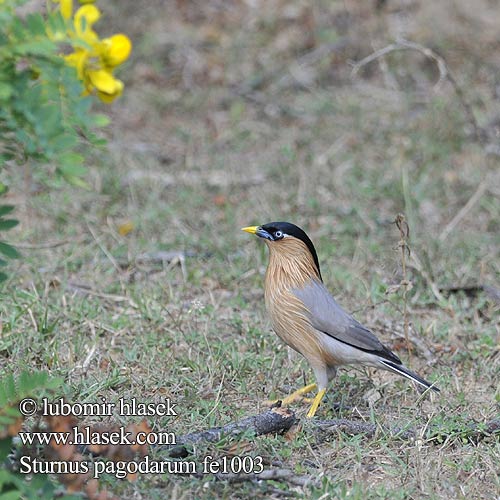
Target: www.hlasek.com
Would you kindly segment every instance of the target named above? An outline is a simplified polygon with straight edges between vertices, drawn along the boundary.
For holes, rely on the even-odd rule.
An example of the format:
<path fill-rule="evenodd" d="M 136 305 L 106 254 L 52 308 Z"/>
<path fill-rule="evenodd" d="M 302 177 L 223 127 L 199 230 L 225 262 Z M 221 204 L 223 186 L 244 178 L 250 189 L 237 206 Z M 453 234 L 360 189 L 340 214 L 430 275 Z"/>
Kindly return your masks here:
<path fill-rule="evenodd" d="M 65 445 L 71 445 L 86 446 L 95 445 L 99 446 L 114 445 L 176 445 L 176 440 L 174 432 L 160 431 L 162 432 L 147 432 L 141 431 L 134 434 L 123 427 L 119 427 L 117 431 L 96 431 L 88 426 L 80 428 L 74 425 L 70 431 L 58 432 L 19 432 L 19 436 L 23 445 L 48 445 L 53 444 L 62 446 Z"/>

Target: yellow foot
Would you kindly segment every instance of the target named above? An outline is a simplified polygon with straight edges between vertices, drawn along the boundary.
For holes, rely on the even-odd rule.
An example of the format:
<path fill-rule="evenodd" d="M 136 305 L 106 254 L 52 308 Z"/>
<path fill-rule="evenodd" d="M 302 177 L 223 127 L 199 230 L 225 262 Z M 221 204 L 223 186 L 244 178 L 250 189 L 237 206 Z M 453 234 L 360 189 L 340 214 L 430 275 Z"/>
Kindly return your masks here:
<path fill-rule="evenodd" d="M 321 389 L 317 394 L 313 401 L 312 405 L 306 417 L 310 418 L 314 417 L 315 414 L 319 406 L 319 405 L 323 398 L 326 392 L 326 389 Z"/>
<path fill-rule="evenodd" d="M 314 383 L 299 389 L 291 394 L 285 398 L 280 401 L 282 401 L 282 405 L 287 405 L 299 399 L 303 399 L 302 396 L 316 389 L 317 385 Z M 266 403 L 270 405 L 277 403 L 276 402 L 279 400 L 274 400 L 276 401 L 270 401 Z"/>

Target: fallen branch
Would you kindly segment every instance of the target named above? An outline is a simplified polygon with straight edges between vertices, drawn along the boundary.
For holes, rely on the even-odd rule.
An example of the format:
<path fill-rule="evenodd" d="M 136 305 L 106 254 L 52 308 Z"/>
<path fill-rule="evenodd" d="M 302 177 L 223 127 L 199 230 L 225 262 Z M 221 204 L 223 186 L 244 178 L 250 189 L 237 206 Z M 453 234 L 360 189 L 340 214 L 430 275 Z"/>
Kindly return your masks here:
<path fill-rule="evenodd" d="M 291 426 L 297 422 L 294 412 L 286 408 L 274 407 L 260 414 L 245 418 L 236 422 L 233 422 L 221 427 L 217 427 L 206 430 L 177 437 L 176 441 L 176 445 L 165 445 L 157 447 L 158 450 L 167 451 L 169 456 L 173 458 L 181 458 L 186 457 L 189 453 L 188 448 L 192 445 L 202 442 L 217 442 L 223 437 L 237 437 L 246 432 L 253 432 L 256 436 L 261 435 L 275 433 L 280 433 L 289 430 Z"/>
<path fill-rule="evenodd" d="M 330 420 L 311 420 L 313 430 L 323 435 L 334 434 L 340 431 L 353 435 L 362 434 L 372 438 L 378 433 L 382 433 L 396 440 L 414 440 L 419 438 L 434 442 L 442 441 L 447 438 L 458 437 L 472 442 L 476 442 L 486 437 L 500 435 L 500 419 L 494 419 L 485 423 L 470 422 L 465 424 L 462 428 L 444 431 L 432 426 L 420 429 L 402 425 L 398 426 L 388 427 L 375 424 L 344 419 L 334 419 Z M 177 437 L 177 445 L 160 446 L 156 449 L 160 451 L 166 451 L 171 458 L 183 458 L 189 455 L 188 448 L 192 445 L 203 442 L 217 442 L 224 436 L 231 437 L 239 437 L 242 433 L 250 431 L 257 435 L 285 432 L 298 422 L 293 411 L 286 408 L 276 407 L 262 413 L 222 426 Z"/>

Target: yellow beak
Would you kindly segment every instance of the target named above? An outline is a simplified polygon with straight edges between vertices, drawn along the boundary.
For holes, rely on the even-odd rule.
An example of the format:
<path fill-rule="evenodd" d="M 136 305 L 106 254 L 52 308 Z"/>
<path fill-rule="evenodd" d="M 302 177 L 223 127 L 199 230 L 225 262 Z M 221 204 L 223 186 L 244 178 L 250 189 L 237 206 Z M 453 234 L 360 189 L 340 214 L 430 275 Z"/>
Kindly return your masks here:
<path fill-rule="evenodd" d="M 245 227 L 241 229 L 241 230 L 251 234 L 256 234 L 257 230 L 258 230 L 259 226 L 248 226 L 250 227 Z"/>

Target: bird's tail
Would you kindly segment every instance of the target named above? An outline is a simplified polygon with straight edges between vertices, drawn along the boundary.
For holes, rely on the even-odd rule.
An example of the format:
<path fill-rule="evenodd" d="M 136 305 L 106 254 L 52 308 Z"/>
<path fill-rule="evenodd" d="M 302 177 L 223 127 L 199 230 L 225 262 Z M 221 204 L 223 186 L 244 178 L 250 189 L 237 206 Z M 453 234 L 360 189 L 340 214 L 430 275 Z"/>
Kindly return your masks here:
<path fill-rule="evenodd" d="M 378 360 L 383 364 L 385 368 L 416 382 L 427 389 L 431 389 L 437 392 L 441 392 L 435 385 L 428 382 L 412 371 L 407 368 L 401 364 L 397 364 L 387 360 L 383 359 Z"/>

